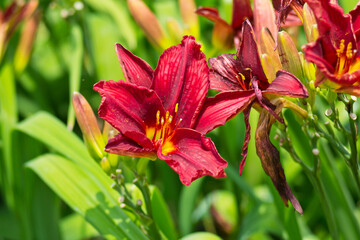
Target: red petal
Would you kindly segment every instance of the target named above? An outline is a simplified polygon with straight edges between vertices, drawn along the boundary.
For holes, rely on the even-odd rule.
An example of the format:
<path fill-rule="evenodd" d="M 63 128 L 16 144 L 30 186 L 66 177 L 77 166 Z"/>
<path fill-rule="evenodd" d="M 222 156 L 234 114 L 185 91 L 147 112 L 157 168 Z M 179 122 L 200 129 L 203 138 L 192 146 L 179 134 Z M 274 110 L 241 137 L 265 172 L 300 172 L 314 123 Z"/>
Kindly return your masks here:
<path fill-rule="evenodd" d="M 247 20 L 243 22 L 242 35 L 242 41 L 239 49 L 237 53 L 237 57 L 240 61 L 243 69 L 251 69 L 252 75 L 256 76 L 259 81 L 260 89 L 265 89 L 268 85 L 268 81 L 263 70 L 259 56 L 257 45 L 255 40 L 254 31 L 249 21 Z"/>
<path fill-rule="evenodd" d="M 360 46 L 360 1 L 353 10 L 349 12 L 352 18 L 352 24 L 354 32 L 356 36 L 357 44 L 357 48 L 359 48 Z"/>
<path fill-rule="evenodd" d="M 271 127 L 275 120 L 269 113 L 263 110 L 260 115 L 257 128 L 255 137 L 256 149 L 257 154 L 261 160 L 262 166 L 265 172 L 271 179 L 275 187 L 279 193 L 285 205 L 288 206 L 288 199 L 297 211 L 301 214 L 303 213 L 301 206 L 296 198 L 293 194 L 289 186 L 286 181 L 284 171 L 281 165 L 279 152 L 276 148 L 271 142 L 269 138 Z M 280 106 L 275 110 L 277 114 L 281 112 L 282 107 Z"/>
<path fill-rule="evenodd" d="M 359 98 L 360 94 L 360 86 L 358 85 L 354 85 L 356 86 L 349 86 L 341 87 L 335 90 L 335 92 L 347 93 L 348 94 L 356 96 L 358 96 Z"/>
<path fill-rule="evenodd" d="M 334 48 L 333 51 L 328 51 L 325 53 L 322 48 L 323 44 L 322 43 L 321 44 L 322 40 L 321 38 L 316 41 L 312 43 L 310 43 L 304 46 L 303 50 L 305 55 L 305 59 L 309 62 L 311 62 L 317 65 L 318 69 L 328 77 L 334 77 L 333 73 L 334 73 L 335 70 L 333 66 L 333 61 L 335 65 L 336 63 L 336 58 L 337 58 L 335 54 L 336 52 Z M 324 57 L 324 54 L 328 54 L 326 55 Z"/>
<path fill-rule="evenodd" d="M 245 137 L 242 149 L 242 160 L 240 164 L 239 170 L 239 174 L 242 175 L 243 168 L 244 168 L 247 157 L 248 147 L 251 135 L 251 127 L 249 121 L 249 117 L 251 108 L 250 104 L 243 112 L 244 114 L 244 118 L 246 129 Z"/>
<path fill-rule="evenodd" d="M 181 44 L 172 47 L 164 51 L 164 52 L 160 57 L 159 62 L 154 74 L 153 88 L 160 98 L 163 104 L 164 108 L 172 114 L 177 103 L 179 104 L 177 116 L 182 119 L 179 127 L 187 127 L 191 128 L 197 118 L 198 113 L 205 99 L 209 86 L 209 69 L 207 64 L 205 55 L 201 52 L 199 44 L 195 42 L 195 38 L 185 36 Z"/>
<path fill-rule="evenodd" d="M 99 92 L 103 99 L 99 109 L 99 116 L 111 124 L 115 128 L 121 132 L 124 133 L 128 131 L 135 131 L 145 134 L 145 130 L 146 126 L 154 126 L 156 123 L 156 115 L 157 111 L 160 111 L 161 115 L 164 116 L 164 110 L 158 97 L 154 91 L 146 88 L 122 81 L 106 81 L 108 82 L 101 81 L 94 85 L 94 90 Z"/>
<path fill-rule="evenodd" d="M 226 177 L 224 170 L 227 166 L 227 162 L 221 158 L 216 149 L 214 144 L 211 139 L 203 136 L 198 132 L 191 129 L 177 129 L 172 138 L 168 140 L 176 149 L 164 156 L 161 149 L 168 143 L 164 143 L 158 150 L 158 157 L 163 160 L 165 160 L 172 169 L 179 174 L 180 179 L 182 183 L 188 186 L 193 181 L 205 175 L 209 175 L 218 178 Z"/>
<path fill-rule="evenodd" d="M 235 29 L 241 28 L 241 26 L 243 22 L 246 18 L 248 19 L 252 19 L 253 15 L 252 8 L 251 10 L 251 5 L 249 0 L 233 0 L 232 20 L 232 28 Z"/>
<path fill-rule="evenodd" d="M 156 159 L 157 155 L 156 156 L 156 151 L 154 147 L 145 148 L 141 146 L 131 139 L 119 133 L 113 138 L 109 139 L 109 140 L 104 150 L 110 153 L 127 156 L 136 157 L 147 157 L 152 159 Z M 150 143 L 152 142 L 149 139 Z"/>
<path fill-rule="evenodd" d="M 238 90 L 242 89 L 236 77 L 236 76 L 240 77 L 238 74 L 244 70 L 241 69 L 239 60 L 235 59 L 233 54 L 223 54 L 213 58 L 209 58 L 209 63 L 211 67 L 210 76 L 210 88 L 214 90 L 223 91 L 234 90 Z"/>
<path fill-rule="evenodd" d="M 239 113 L 248 106 L 250 105 L 255 98 L 254 90 L 250 90 L 248 91 L 239 91 L 223 92 L 218 94 L 214 97 L 207 98 L 199 115 L 199 119 L 194 128 L 196 130 L 203 134 L 205 134 L 217 127 L 225 124 L 229 120 Z"/>
<path fill-rule="evenodd" d="M 263 93 L 270 93 L 275 94 L 281 96 L 286 96 L 302 98 L 307 98 L 308 96 L 308 92 L 306 88 L 300 81 L 300 80 L 290 73 L 282 70 L 279 70 L 276 75 L 276 79 L 272 81 L 269 86 Z"/>
<path fill-rule="evenodd" d="M 119 60 L 124 76 L 127 81 L 136 85 L 145 87 L 150 88 L 152 83 L 153 71 L 151 67 L 145 61 L 138 57 L 134 55 L 120 44 L 116 43 L 115 46 L 115 50 Z"/>
<path fill-rule="evenodd" d="M 225 25 L 229 26 L 229 24 L 219 16 L 218 10 L 216 8 L 208 7 L 200 7 L 194 12 L 199 15 L 204 17 L 212 21 L 216 24 L 220 24 L 225 26 Z"/>
<path fill-rule="evenodd" d="M 345 41 L 345 47 L 350 41 L 355 48 L 356 44 L 355 38 L 351 23 L 351 19 L 350 15 L 343 13 L 343 9 L 337 4 L 330 3 L 330 0 L 307 0 L 307 2 L 313 11 L 316 19 L 319 31 L 319 35 L 323 38 L 323 45 L 332 45 L 336 44 L 335 48 L 339 46 L 341 40 L 344 39 Z"/>

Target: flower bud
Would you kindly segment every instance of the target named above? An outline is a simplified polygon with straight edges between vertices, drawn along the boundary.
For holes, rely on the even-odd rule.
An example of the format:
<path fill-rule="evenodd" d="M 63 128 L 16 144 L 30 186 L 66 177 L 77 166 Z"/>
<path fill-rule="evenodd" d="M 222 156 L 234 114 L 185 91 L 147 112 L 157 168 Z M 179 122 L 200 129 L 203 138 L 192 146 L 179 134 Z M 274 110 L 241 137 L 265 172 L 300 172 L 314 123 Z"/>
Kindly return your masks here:
<path fill-rule="evenodd" d="M 269 82 L 273 81 L 276 77 L 276 72 L 280 69 L 273 65 L 272 59 L 266 54 L 262 54 L 261 57 L 261 64 L 263 68 L 265 74 L 269 81 Z"/>
<path fill-rule="evenodd" d="M 285 70 L 293 74 L 304 83 L 305 81 L 303 74 L 303 70 L 302 70 L 300 58 L 298 54 L 298 51 L 296 47 L 289 34 L 283 31 L 282 31 L 278 33 L 278 44 L 279 54 L 282 65 Z"/>
<path fill-rule="evenodd" d="M 308 42 L 313 42 L 317 39 L 318 35 L 317 26 L 316 20 L 312 10 L 311 9 L 306 2 L 305 5 L 303 7 L 303 13 L 304 27 L 304 31 Z"/>
<path fill-rule="evenodd" d="M 36 33 L 42 15 L 40 11 L 36 11 L 28 20 L 27 18 L 25 25 L 21 34 L 20 41 L 15 52 L 14 63 L 15 70 L 19 73 L 23 71 L 28 63 L 34 40 L 35 40 Z"/>
<path fill-rule="evenodd" d="M 104 155 L 104 151 L 105 143 L 97 122 L 96 118 L 89 104 L 83 96 L 79 92 L 74 92 L 72 100 L 75 113 L 77 121 L 83 134 L 83 137 L 88 150 L 93 157 L 97 159 L 102 159 Z"/>
<path fill-rule="evenodd" d="M 167 39 L 165 35 L 164 31 L 160 24 L 155 15 L 146 5 L 142 0 L 128 0 L 127 3 L 131 14 L 140 27 L 141 27 L 149 41 L 157 47 L 161 49 L 166 49 L 168 46 Z"/>
<path fill-rule="evenodd" d="M 185 30 L 185 34 L 189 34 L 195 37 L 195 39 L 198 39 L 200 30 L 199 29 L 199 22 L 198 17 L 195 12 L 196 10 L 196 6 L 194 0 L 179 0 L 179 4 L 180 10 L 184 24 Z"/>
<path fill-rule="evenodd" d="M 108 174 L 110 174 L 111 170 L 111 167 L 107 158 L 105 157 L 100 161 L 100 165 L 104 171 L 105 172 Z"/>

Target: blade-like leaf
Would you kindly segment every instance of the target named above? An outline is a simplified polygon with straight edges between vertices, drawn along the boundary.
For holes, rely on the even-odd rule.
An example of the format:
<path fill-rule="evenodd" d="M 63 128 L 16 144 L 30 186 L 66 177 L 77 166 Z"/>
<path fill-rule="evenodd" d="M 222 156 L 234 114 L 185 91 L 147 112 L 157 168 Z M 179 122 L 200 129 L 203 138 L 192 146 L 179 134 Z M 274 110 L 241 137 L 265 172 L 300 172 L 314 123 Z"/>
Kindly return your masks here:
<path fill-rule="evenodd" d="M 170 212 L 162 195 L 158 189 L 158 188 L 154 187 L 152 191 L 151 206 L 153 211 L 154 219 L 155 222 L 158 227 L 164 234 L 169 240 L 174 240 L 178 239 L 177 236 L 175 227 Z"/>
<path fill-rule="evenodd" d="M 70 82 L 69 87 L 70 85 L 69 94 L 70 102 L 72 97 L 73 92 L 78 91 L 79 91 L 81 80 L 81 75 L 83 55 L 84 51 L 83 42 L 83 36 L 80 27 L 76 25 L 72 25 L 71 33 L 72 37 L 72 45 L 71 49 L 72 53 L 72 59 L 70 65 L 69 63 L 70 76 L 69 80 Z M 75 121 L 75 117 L 74 110 L 73 106 L 70 104 L 69 106 L 68 113 L 68 117 L 67 124 L 69 129 L 72 129 L 74 125 Z"/>
<path fill-rule="evenodd" d="M 33 170 L 53 189 L 73 210 L 77 212 L 90 222 L 106 239 L 147 239 L 141 231 L 121 209 L 116 201 L 105 192 L 91 176 L 89 172 L 69 160 L 57 155 L 47 154 L 39 157 L 29 162 L 27 166 Z"/>

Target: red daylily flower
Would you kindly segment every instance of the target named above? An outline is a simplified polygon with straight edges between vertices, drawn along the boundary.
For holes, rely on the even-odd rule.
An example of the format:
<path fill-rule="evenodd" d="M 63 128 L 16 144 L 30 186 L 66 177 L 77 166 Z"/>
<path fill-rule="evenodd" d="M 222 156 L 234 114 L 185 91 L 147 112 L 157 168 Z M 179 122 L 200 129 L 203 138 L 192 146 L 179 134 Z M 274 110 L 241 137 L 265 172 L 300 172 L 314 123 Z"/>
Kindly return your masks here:
<path fill-rule="evenodd" d="M 210 88 L 221 92 L 214 97 L 207 99 L 205 103 L 200 121 L 207 120 L 211 118 L 218 118 L 218 125 L 222 125 L 237 114 L 242 111 L 244 112 L 246 129 L 245 139 L 243 147 L 242 159 L 239 171 L 241 175 L 246 160 L 248 145 L 250 138 L 250 130 L 249 117 L 251 106 L 261 107 L 265 109 L 280 122 L 284 121 L 278 114 L 273 111 L 277 108 L 269 101 L 276 96 L 286 96 L 304 98 L 308 97 L 308 92 L 302 83 L 292 74 L 282 70 L 278 71 L 274 80 L 269 82 L 265 74 L 261 65 L 254 34 L 250 22 L 246 20 L 243 24 L 242 29 L 242 40 L 235 59 L 232 54 L 224 54 L 208 60 L 212 68 L 210 74 Z M 274 162 L 278 161 L 278 165 L 271 166 L 267 164 L 268 169 L 264 169 L 266 173 L 270 172 L 268 167 L 273 167 L 276 174 L 270 176 L 283 199 L 286 206 L 289 199 L 298 211 L 302 212 L 301 208 L 296 199 L 292 194 L 286 183 L 281 165 L 279 159 L 273 159 Z M 276 184 L 280 179 L 285 181 L 285 184 Z M 262 162 L 266 160 L 258 154 Z M 210 120 L 214 123 L 214 119 Z"/>
<path fill-rule="evenodd" d="M 331 88 L 338 92 L 342 92 L 360 96 L 360 54 L 359 50 L 360 42 L 360 3 L 348 14 L 344 14 L 342 9 L 338 4 L 334 3 L 330 0 L 308 0 L 307 2 L 314 13 L 317 22 L 319 33 L 319 37 L 315 42 L 307 44 L 304 48 L 305 55 L 305 59 L 316 64 L 318 69 L 321 73 L 317 74 L 315 86 L 322 84 Z"/>
<path fill-rule="evenodd" d="M 136 157 L 147 157 L 152 159 L 161 158 L 178 174 L 183 184 L 188 185 L 193 181 L 201 176 L 208 175 L 218 178 L 226 176 L 224 169 L 228 163 L 220 157 L 213 142 L 198 131 L 197 127 L 201 128 L 202 124 L 196 124 L 201 117 L 200 112 L 209 88 L 209 71 L 205 56 L 200 50 L 200 45 L 196 43 L 194 38 L 185 36 L 180 45 L 176 45 L 164 51 L 159 60 L 158 65 L 155 71 L 144 61 L 135 56 L 119 44 L 116 45 L 117 54 L 127 82 L 121 81 L 101 81 L 93 86 L 102 96 L 102 102 L 99 109 L 99 116 L 108 122 L 119 131 L 118 135 L 108 141 L 105 150 L 111 153 Z M 201 122 L 211 127 L 216 123 L 208 121 Z"/>
<path fill-rule="evenodd" d="M 249 21 L 245 21 L 243 25 L 242 40 L 235 59 L 232 54 L 224 54 L 217 57 L 209 59 L 210 66 L 212 67 L 210 74 L 210 89 L 217 90 L 223 92 L 214 97 L 218 99 L 226 97 L 221 96 L 233 95 L 236 99 L 233 104 L 237 104 L 238 111 L 244 110 L 246 124 L 247 128 L 244 146 L 243 147 L 243 159 L 240 168 L 240 174 L 246 161 L 247 146 L 250 135 L 250 127 L 248 121 L 248 116 L 251 106 L 255 103 L 266 109 L 273 114 L 275 118 L 281 122 L 284 122 L 278 115 L 273 112 L 274 106 L 270 103 L 271 95 L 285 96 L 305 98 L 309 96 L 303 84 L 292 74 L 282 70 L 278 71 L 274 80 L 270 83 L 265 74 L 261 65 L 254 34 L 252 27 Z"/>

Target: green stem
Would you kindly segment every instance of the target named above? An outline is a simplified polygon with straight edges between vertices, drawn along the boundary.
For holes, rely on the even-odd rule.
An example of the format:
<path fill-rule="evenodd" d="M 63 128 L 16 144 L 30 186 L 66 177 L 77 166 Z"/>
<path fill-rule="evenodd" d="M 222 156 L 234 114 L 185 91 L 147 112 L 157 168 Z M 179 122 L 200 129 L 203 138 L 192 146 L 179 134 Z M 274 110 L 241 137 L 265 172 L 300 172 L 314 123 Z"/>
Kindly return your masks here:
<path fill-rule="evenodd" d="M 320 197 L 321 201 L 321 205 L 323 209 L 328 226 L 332 239 L 339 239 L 339 235 L 337 225 L 335 219 L 333 210 L 331 206 L 330 201 L 325 191 L 323 183 L 320 178 L 318 173 L 317 175 L 314 171 L 313 174 L 309 176 L 313 183 Z"/>
<path fill-rule="evenodd" d="M 320 159 L 316 156 L 314 160 L 314 169 L 309 168 L 300 158 L 295 151 L 292 146 L 291 147 L 287 149 L 287 150 L 294 160 L 301 165 L 308 177 L 311 181 L 314 187 L 317 191 L 319 195 L 322 204 L 321 204 L 323 209 L 328 226 L 331 235 L 333 239 L 339 239 L 339 235 L 334 215 L 329 198 L 326 194 L 323 183 L 320 178 L 319 176 L 320 166 Z"/>
<path fill-rule="evenodd" d="M 143 195 L 147 212 L 147 214 L 153 221 L 150 223 L 149 228 L 149 234 L 153 240 L 161 239 L 162 239 L 156 226 L 155 223 L 153 216 L 151 201 L 150 195 L 150 191 L 149 186 L 146 180 L 145 176 L 139 176 L 138 181 L 135 182 L 135 184 L 141 191 Z"/>
<path fill-rule="evenodd" d="M 349 141 L 351 150 L 350 161 L 349 159 L 351 171 L 353 172 L 358 189 L 357 193 L 360 194 L 360 186 L 358 162 L 358 154 L 356 142 L 357 142 L 357 132 L 355 120 L 354 121 L 351 117 L 352 109 L 352 104 L 350 104 L 349 108 L 348 106 L 349 120 L 350 128 Z"/>

